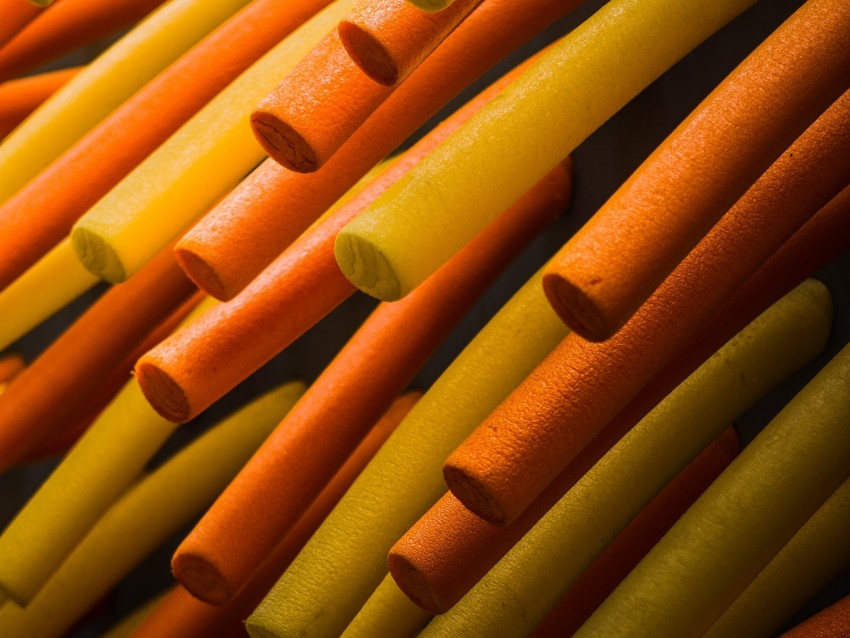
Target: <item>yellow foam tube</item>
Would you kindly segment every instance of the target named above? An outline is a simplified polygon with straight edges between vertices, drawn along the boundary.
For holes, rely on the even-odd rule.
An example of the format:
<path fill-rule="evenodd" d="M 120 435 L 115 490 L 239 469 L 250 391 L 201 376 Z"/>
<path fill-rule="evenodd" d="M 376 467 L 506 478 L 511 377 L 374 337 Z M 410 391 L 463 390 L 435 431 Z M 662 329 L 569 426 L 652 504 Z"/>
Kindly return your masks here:
<path fill-rule="evenodd" d="M 31 267 L 15 281 L 0 292 L 0 350 L 4 349 L 99 282 L 98 278 L 83 267 L 75 255 L 69 239 L 65 239 Z"/>
<path fill-rule="evenodd" d="M 542 55 L 538 62 L 431 154 L 399 180 L 339 234 L 335 251 L 340 268 L 356 287 L 381 300 L 395 300 L 409 293 L 570 153 L 597 128 L 674 63 L 750 5 L 755 0 L 720 0 L 699 3 L 692 0 L 613 0 Z"/>
<path fill-rule="evenodd" d="M 737 596 L 850 473 L 850 347 L 845 347 L 771 422 L 683 516 L 599 608 L 577 633 L 576 638 L 595 636 L 639 638 L 645 636 L 655 638 L 701 636 Z"/>
<path fill-rule="evenodd" d="M 479 333 L 419 401 L 325 521 L 246 624 L 250 635 L 257 637 L 298 635 L 302 630 L 308 636 L 337 636 L 345 629 L 387 573 L 386 556 L 393 543 L 445 492 L 441 466 L 454 448 L 497 406 L 566 334 L 566 330 L 546 302 L 538 272 Z"/>
<path fill-rule="evenodd" d="M 400 590 L 391 576 L 387 574 L 375 591 L 342 634 L 340 638 L 413 638 L 427 623 L 432 615 L 418 607 Z"/>
<path fill-rule="evenodd" d="M 6 200 L 90 130 L 114 109 L 216 27 L 246 4 L 249 0 L 171 0 L 156 11 L 87 66 L 45 102 L 0 145 L 0 203 Z"/>
<path fill-rule="evenodd" d="M 356 0 L 337 0 L 286 38 L 240 76 L 185 124 L 78 221 L 72 232 L 74 247 L 84 266 L 103 279 L 113 282 L 123 281 L 134 274 L 214 203 L 265 157 L 265 153 L 254 137 L 249 120 L 252 109 L 343 18 Z"/>
<path fill-rule="evenodd" d="M 422 637 L 465 636 L 524 636 L 529 634 L 604 549 L 658 493 L 733 421 L 773 386 L 819 353 L 828 339 L 831 314 L 830 296 L 824 285 L 812 280 L 802 285 L 764 313 L 728 343 L 681 384 L 600 460 L 457 605 L 446 614 L 435 618 L 423 632 Z"/>
<path fill-rule="evenodd" d="M 775 634 L 791 615 L 850 566 L 850 507 L 850 480 L 847 480 L 818 510 L 739 596 L 707 632 L 705 638 L 769 637 Z"/>
<path fill-rule="evenodd" d="M 443 10 L 452 4 L 454 0 L 406 0 L 411 4 L 425 11 L 435 12 Z"/>
<path fill-rule="evenodd" d="M 51 638 L 61 634 L 120 579 L 161 543 L 209 505 L 233 477 L 304 391 L 303 383 L 292 382 L 264 395 L 204 434 L 126 492 L 103 516 L 73 551 L 26 609 L 10 603 L 0 608 L 0 636 L 7 638 Z"/>
<path fill-rule="evenodd" d="M 131 379 L 91 426 L 0 536 L 0 590 L 20 605 L 28 604 L 103 513 L 138 476 L 149 461 L 178 426 L 160 417 L 145 399 L 135 379 Z M 214 304 L 214 300 L 206 300 L 191 313 L 183 323 L 189 323 Z"/>

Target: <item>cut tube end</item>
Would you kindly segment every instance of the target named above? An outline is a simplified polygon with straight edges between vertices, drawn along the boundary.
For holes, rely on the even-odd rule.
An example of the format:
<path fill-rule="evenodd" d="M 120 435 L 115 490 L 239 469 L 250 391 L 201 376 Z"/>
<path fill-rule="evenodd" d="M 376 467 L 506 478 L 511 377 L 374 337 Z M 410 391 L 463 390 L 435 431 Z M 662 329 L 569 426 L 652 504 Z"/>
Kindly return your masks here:
<path fill-rule="evenodd" d="M 404 76 L 393 57 L 375 35 L 361 25 L 343 19 L 339 25 L 338 30 L 341 41 L 353 62 L 371 79 L 386 86 L 395 86 L 403 80 Z"/>
<path fill-rule="evenodd" d="M 363 236 L 343 230 L 338 234 L 335 244 L 335 254 L 337 262 L 344 276 L 356 287 L 367 294 L 383 301 L 396 301 L 405 295 L 407 291 L 402 290 L 400 281 L 389 261 L 377 245 Z"/>
<path fill-rule="evenodd" d="M 233 595 L 233 591 L 223 574 L 210 562 L 198 554 L 186 552 L 177 552 L 172 561 L 172 570 L 176 578 L 190 594 L 202 601 L 214 605 L 222 605 L 230 601 Z"/>
<path fill-rule="evenodd" d="M 443 471 L 444 479 L 453 495 L 469 510 L 493 525 L 501 526 L 508 525 L 511 521 L 501 505 L 493 496 L 485 484 L 469 473 L 463 468 L 452 464 L 450 458 L 444 466 Z"/>
<path fill-rule="evenodd" d="M 227 286 L 214 267 L 203 256 L 192 250 L 178 245 L 174 251 L 176 260 L 183 271 L 199 288 L 211 296 L 221 301 L 227 301 L 233 298 L 238 292 Z"/>
<path fill-rule="evenodd" d="M 614 335 L 621 325 L 612 325 L 607 317 L 589 295 L 580 286 L 576 285 L 561 274 L 549 272 L 544 275 L 543 282 L 544 291 L 549 302 L 558 315 L 570 329 L 588 341 L 597 342 L 603 341 Z"/>
<path fill-rule="evenodd" d="M 78 226 L 72 231 L 71 238 L 72 245 L 77 257 L 86 269 L 95 275 L 111 283 L 120 283 L 126 280 L 127 276 L 125 267 L 119 255 L 107 238 L 90 228 Z"/>
<path fill-rule="evenodd" d="M 407 557 L 395 552 L 393 548 L 388 555 L 387 560 L 389 571 L 399 588 L 411 601 L 421 608 L 433 614 L 442 614 L 448 612 L 452 605 L 442 604 L 429 582 L 426 575 L 421 571 Z"/>
<path fill-rule="evenodd" d="M 183 423 L 194 417 L 187 396 L 177 381 L 155 363 L 148 361 L 144 357 L 136 364 L 135 375 L 145 397 L 157 413 L 167 420 L 176 423 Z"/>
<path fill-rule="evenodd" d="M 280 635 L 261 624 L 261 621 L 252 620 L 253 616 L 248 618 L 245 624 L 245 628 L 250 638 L 280 638 Z"/>
<path fill-rule="evenodd" d="M 251 124 L 256 138 L 274 160 L 288 169 L 300 173 L 307 173 L 315 171 L 321 166 L 317 151 L 311 145 L 298 131 L 271 112 L 259 110 L 251 114 Z"/>

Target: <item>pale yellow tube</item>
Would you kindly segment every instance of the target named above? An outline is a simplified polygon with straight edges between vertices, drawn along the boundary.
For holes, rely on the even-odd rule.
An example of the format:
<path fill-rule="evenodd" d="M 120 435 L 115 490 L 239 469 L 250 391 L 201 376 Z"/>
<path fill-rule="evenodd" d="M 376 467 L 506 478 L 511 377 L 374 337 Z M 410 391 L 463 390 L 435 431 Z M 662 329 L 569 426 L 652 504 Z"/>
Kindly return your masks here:
<path fill-rule="evenodd" d="M 209 208 L 266 156 L 253 134 L 249 119 L 257 103 L 340 21 L 357 0 L 337 0 L 290 35 L 253 65 L 202 109 L 81 218 L 72 231 L 74 247 L 82 263 L 95 274 L 111 282 L 120 282 L 134 274 L 182 231 Z"/>
<path fill-rule="evenodd" d="M 527 533 L 520 542 L 447 614 L 435 618 L 421 635 L 426 638 L 450 636 L 507 638 L 527 635 L 613 540 L 649 502 L 717 436 L 774 385 L 817 355 L 827 342 L 831 320 L 831 305 L 828 291 L 821 283 L 808 281 L 765 312 L 692 374 L 625 436 Z M 694 570 L 689 575 L 699 581 Z"/>
<path fill-rule="evenodd" d="M 83 69 L 62 88 L 47 100 L 0 145 L 0 203 L 6 200 L 90 130 L 114 109 L 202 38 L 248 2 L 248 0 L 170 0 Z"/>
<path fill-rule="evenodd" d="M 576 634 L 576 638 L 595 636 L 639 638 L 645 636 L 654 638 L 702 636 L 725 609 L 850 473 L 850 346 L 845 346 L 754 440 L 692 506 L 609 597 Z M 777 348 L 789 348 L 789 342 Z"/>
<path fill-rule="evenodd" d="M 145 399 L 135 379 L 131 379 L 89 428 L 0 536 L 0 590 L 19 605 L 29 604 L 74 548 L 108 508 L 140 474 L 148 462 L 179 425 L 161 418 Z M 189 323 L 214 304 L 213 300 L 206 300 L 191 313 L 183 323 Z"/>
<path fill-rule="evenodd" d="M 446 457 L 521 381 L 567 333 L 545 300 L 538 272 L 477 335 L 409 413 L 247 622 L 248 634 L 257 637 L 298 635 L 303 630 L 310 635 L 337 636 L 345 629 L 387 573 L 386 557 L 390 547 L 446 491 L 441 469 Z"/>
<path fill-rule="evenodd" d="M 847 480 L 793 537 L 739 596 L 707 632 L 704 638 L 737 638 L 744 636 L 751 638 L 768 637 L 775 634 L 790 616 L 850 566 L 850 502 L 850 480 Z"/>
<path fill-rule="evenodd" d="M 103 516 L 74 550 L 32 602 L 25 609 L 9 603 L 0 609 L 0 634 L 5 638 L 50 638 L 61 634 L 111 587 L 151 551 L 214 500 L 304 391 L 303 383 L 293 382 L 264 395 L 204 434 L 126 492 Z"/>
<path fill-rule="evenodd" d="M 756 0 L 613 0 L 543 54 L 538 62 L 431 154 L 399 180 L 338 234 L 335 251 L 340 268 L 353 284 L 365 292 L 382 300 L 396 300 L 409 293 L 555 166 L 611 116 L 674 63 Z"/>
<path fill-rule="evenodd" d="M 427 623 L 433 616 L 416 605 L 400 590 L 391 576 L 387 574 L 375 591 L 342 634 L 340 638 L 413 638 Z"/>
<path fill-rule="evenodd" d="M 92 287 L 101 280 L 81 265 L 75 255 L 69 239 L 65 239 L 11 284 L 0 292 L 0 350 L 4 349 Z"/>

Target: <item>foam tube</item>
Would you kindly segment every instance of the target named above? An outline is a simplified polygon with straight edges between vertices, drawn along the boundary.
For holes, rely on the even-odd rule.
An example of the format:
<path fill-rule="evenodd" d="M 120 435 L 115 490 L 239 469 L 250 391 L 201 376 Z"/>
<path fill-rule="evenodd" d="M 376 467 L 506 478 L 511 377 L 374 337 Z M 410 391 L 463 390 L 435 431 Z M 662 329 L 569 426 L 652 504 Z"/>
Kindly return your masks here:
<path fill-rule="evenodd" d="M 25 609 L 9 602 L 0 609 L 0 634 L 6 638 L 50 638 L 61 635 L 91 606 L 150 552 L 209 504 L 234 475 L 305 389 L 301 382 L 292 382 L 266 394 L 226 419 L 218 426 L 204 434 L 130 489 L 104 515 L 75 549 L 33 601 Z"/>
<path fill-rule="evenodd" d="M 790 616 L 850 566 L 850 545 L 846 541 L 850 534 L 850 480 L 846 480 L 755 578 L 705 634 L 705 638 L 735 638 L 746 635 L 752 638 L 772 636 Z"/>
<path fill-rule="evenodd" d="M 415 636 L 430 620 L 431 614 L 418 607 L 400 590 L 391 576 L 387 575 L 342 634 L 340 638 L 373 638 L 377 636 L 384 638 L 405 638 Z"/>
<path fill-rule="evenodd" d="M 613 0 L 541 55 L 537 63 L 428 158 L 390 189 L 338 235 L 336 257 L 345 275 L 361 290 L 382 300 L 394 300 L 405 296 L 487 224 L 638 93 L 692 49 L 749 6 L 754 0 L 719 0 L 708 3 L 685 0 Z"/>
<path fill-rule="evenodd" d="M 751 443 L 608 598 L 578 632 L 576 638 L 599 635 L 662 638 L 666 636 L 702 636 L 727 607 L 850 473 L 850 428 L 845 427 L 850 415 L 850 347 L 845 346 Z"/>
<path fill-rule="evenodd" d="M 422 636 L 523 636 L 530 632 L 633 518 L 694 458 L 734 420 L 777 383 L 818 354 L 826 344 L 831 321 L 831 305 L 828 290 L 818 282 L 809 280 L 778 302 L 724 346 L 642 420 L 594 466 L 450 612 L 433 620 Z M 618 620 L 631 619 L 637 625 L 643 617 L 640 610 L 630 610 Z"/>
<path fill-rule="evenodd" d="M 131 379 L 88 429 L 80 440 L 7 527 L 0 536 L 0 588 L 16 600 L 29 603 L 103 513 L 139 475 L 147 463 L 178 426 L 158 415 L 145 399 L 136 381 Z M 209 308 L 209 302 L 198 307 L 187 318 L 187 323 Z"/>
<path fill-rule="evenodd" d="M 0 325 L 0 350 L 4 349 L 99 282 L 99 278 L 92 274 L 81 265 L 74 252 L 69 239 L 61 242 L 0 293 L 0 316 L 4 317 Z"/>
<path fill-rule="evenodd" d="M 387 573 L 386 559 L 389 548 L 445 491 L 440 468 L 447 455 L 530 371 L 567 332 L 546 302 L 538 273 L 505 306 L 473 340 L 418 403 L 357 480 L 246 624 L 253 637 L 296 634 L 307 628 L 321 635 L 339 635 L 348 625 Z"/>
<path fill-rule="evenodd" d="M 266 156 L 250 129 L 249 117 L 256 104 L 330 31 L 353 4 L 354 0 L 337 0 L 305 23 L 260 59 L 205 106 L 84 215 L 78 220 L 71 234 L 76 253 L 86 268 L 108 281 L 119 282 L 131 276 L 210 207 Z"/>
<path fill-rule="evenodd" d="M 248 0 L 174 0 L 165 4 L 91 63 L 51 97 L 0 145 L 0 202 L 6 200 L 120 104 L 208 33 L 244 5 Z"/>

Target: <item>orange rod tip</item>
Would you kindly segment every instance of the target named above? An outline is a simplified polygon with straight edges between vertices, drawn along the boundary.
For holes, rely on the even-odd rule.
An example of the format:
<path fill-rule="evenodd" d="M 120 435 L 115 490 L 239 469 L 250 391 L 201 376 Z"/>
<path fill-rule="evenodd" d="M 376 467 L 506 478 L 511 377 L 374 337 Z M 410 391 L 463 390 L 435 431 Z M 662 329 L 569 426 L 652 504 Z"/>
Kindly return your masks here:
<path fill-rule="evenodd" d="M 185 423 L 193 417 L 191 408 L 188 398 L 179 385 L 164 369 L 142 357 L 137 364 L 135 370 L 135 375 L 144 395 L 153 408 L 164 418 L 174 423 Z"/>
<path fill-rule="evenodd" d="M 351 58 L 364 73 L 374 81 L 387 86 L 395 86 L 399 81 L 401 73 L 396 61 L 382 43 L 380 39 L 362 26 L 349 21 L 344 20 L 339 23 L 338 32 L 343 45 Z"/>
<path fill-rule="evenodd" d="M 285 167 L 300 173 L 308 173 L 313 172 L 319 168 L 319 160 L 316 152 L 303 136 L 285 122 L 271 113 L 264 111 L 255 111 L 251 116 L 251 125 L 258 141 L 267 153 L 276 161 Z"/>
<path fill-rule="evenodd" d="M 213 605 L 222 605 L 230 601 L 234 594 L 227 580 L 222 574 L 220 570 L 203 556 L 189 552 L 179 552 L 174 555 L 171 565 L 174 576 L 191 595 L 204 602 Z"/>
<path fill-rule="evenodd" d="M 214 298 L 221 301 L 229 301 L 238 293 L 228 286 L 218 275 L 216 270 L 200 253 L 185 245 L 178 244 L 174 251 L 176 261 L 183 271 L 196 286 Z"/>

